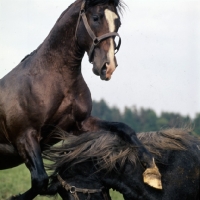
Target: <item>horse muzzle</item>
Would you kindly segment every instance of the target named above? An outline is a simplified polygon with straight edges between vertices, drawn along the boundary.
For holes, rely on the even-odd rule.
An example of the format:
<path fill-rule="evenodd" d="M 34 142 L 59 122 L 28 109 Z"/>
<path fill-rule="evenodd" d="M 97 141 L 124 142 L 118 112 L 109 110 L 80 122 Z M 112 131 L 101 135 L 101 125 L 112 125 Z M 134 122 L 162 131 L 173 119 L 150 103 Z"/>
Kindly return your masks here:
<path fill-rule="evenodd" d="M 93 73 L 98 76 L 100 76 L 101 80 L 106 80 L 106 81 L 110 80 L 113 73 L 118 65 L 117 64 L 116 58 L 114 58 L 114 62 L 104 61 L 103 64 L 99 65 L 100 66 L 99 68 L 96 62 L 93 63 Z"/>

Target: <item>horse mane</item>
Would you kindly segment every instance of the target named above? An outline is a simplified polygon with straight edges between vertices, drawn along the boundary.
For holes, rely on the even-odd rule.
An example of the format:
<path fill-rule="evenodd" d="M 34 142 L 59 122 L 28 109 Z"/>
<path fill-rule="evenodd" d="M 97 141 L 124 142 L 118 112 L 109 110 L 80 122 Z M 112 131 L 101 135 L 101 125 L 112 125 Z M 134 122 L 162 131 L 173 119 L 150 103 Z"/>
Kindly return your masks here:
<path fill-rule="evenodd" d="M 137 147 L 131 145 L 122 140 L 116 135 L 112 133 L 103 131 L 87 133 L 77 136 L 70 134 L 60 130 L 57 134 L 57 138 L 63 142 L 58 145 L 54 146 L 43 152 L 43 155 L 45 159 L 52 161 L 52 162 L 49 166 L 47 163 L 46 168 L 52 171 L 57 171 L 65 166 L 69 168 L 79 163 L 89 160 L 93 159 L 100 169 L 105 169 L 109 171 L 115 169 L 117 162 L 119 166 L 123 166 L 127 158 L 131 163 L 135 164 L 137 159 L 136 152 Z"/>
<path fill-rule="evenodd" d="M 123 10 L 125 10 L 126 4 L 121 0 L 86 0 L 86 9 L 93 6 L 100 4 L 104 4 L 111 3 L 117 8 L 120 13 L 122 13 Z"/>
<path fill-rule="evenodd" d="M 172 129 L 167 129 L 155 132 L 151 132 L 145 133 L 147 132 L 139 133 L 137 135 L 138 139 L 142 142 L 149 152 L 151 152 L 153 155 L 159 157 L 157 158 L 162 158 L 163 154 L 164 151 L 169 150 L 177 150 L 181 151 L 186 150 L 192 146 L 194 144 L 200 145 L 200 139 L 191 134 L 192 130 L 193 129 L 187 128 L 170 128 Z"/>
<path fill-rule="evenodd" d="M 64 141 L 58 145 L 54 146 L 47 150 L 43 153 L 45 158 L 53 162 L 45 167 L 49 170 L 54 171 L 53 175 L 56 175 L 60 169 L 73 167 L 75 164 L 81 163 L 90 159 L 94 160 L 100 170 L 102 169 L 111 170 L 116 169 L 116 165 L 122 167 L 127 160 L 131 162 L 135 166 L 137 159 L 137 146 L 133 146 L 130 144 L 120 139 L 116 134 L 108 132 L 103 131 L 92 133 L 87 133 L 77 136 L 67 133 L 63 131 L 59 130 L 56 134 L 58 139 Z M 190 129 L 168 129 L 163 131 L 154 132 L 138 133 L 137 136 L 145 146 L 154 156 L 162 158 L 163 154 L 165 150 L 184 151 L 188 149 L 191 145 L 196 144 L 200 145 L 200 140 L 190 134 Z"/>

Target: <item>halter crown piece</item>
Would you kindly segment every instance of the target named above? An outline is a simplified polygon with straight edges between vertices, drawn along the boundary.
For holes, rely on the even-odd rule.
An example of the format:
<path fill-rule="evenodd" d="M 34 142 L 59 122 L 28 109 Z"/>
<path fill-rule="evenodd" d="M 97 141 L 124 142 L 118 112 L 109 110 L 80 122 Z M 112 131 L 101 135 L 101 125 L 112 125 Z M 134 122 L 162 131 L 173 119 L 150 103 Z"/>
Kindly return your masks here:
<path fill-rule="evenodd" d="M 87 31 L 91 38 L 93 42 L 90 48 L 88 56 L 89 56 L 89 62 L 92 63 L 92 60 L 94 49 L 101 41 L 110 37 L 113 37 L 118 36 L 119 38 L 118 44 L 119 45 L 115 46 L 115 54 L 117 53 L 120 47 L 121 43 L 121 38 L 117 32 L 112 32 L 104 34 L 98 37 L 96 37 L 89 24 L 88 23 L 85 12 L 85 0 L 83 0 L 83 2 L 81 6 L 81 9 L 79 13 L 79 16 L 76 28 L 75 34 L 76 40 L 77 38 L 77 31 L 81 18 L 82 18 L 84 24 Z"/>

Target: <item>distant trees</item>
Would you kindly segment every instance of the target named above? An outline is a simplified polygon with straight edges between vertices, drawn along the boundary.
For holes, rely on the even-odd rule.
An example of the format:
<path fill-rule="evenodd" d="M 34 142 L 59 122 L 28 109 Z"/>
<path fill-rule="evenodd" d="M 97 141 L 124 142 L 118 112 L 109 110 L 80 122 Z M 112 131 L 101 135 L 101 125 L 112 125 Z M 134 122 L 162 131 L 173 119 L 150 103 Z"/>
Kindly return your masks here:
<path fill-rule="evenodd" d="M 118 121 L 123 122 L 127 124 L 131 127 L 137 132 L 148 131 L 156 131 L 164 128 L 177 127 L 183 127 L 188 126 L 194 128 L 194 133 L 198 134 L 200 137 L 200 112 L 196 115 L 195 119 L 192 119 L 188 116 L 183 116 L 177 113 L 166 112 L 162 112 L 159 117 L 154 110 L 141 108 L 139 109 L 135 107 L 137 106 L 130 107 L 132 108 L 126 107 L 124 108 L 123 112 L 120 112 L 119 108 L 115 107 L 109 107 L 105 101 L 103 100 L 98 101 L 100 102 L 94 101 L 93 102 L 93 106 L 92 115 L 100 118 L 104 120 L 113 121 Z"/>
<path fill-rule="evenodd" d="M 195 130 L 194 128 L 195 134 L 196 132 L 199 136 L 200 134 L 200 113 L 198 113 L 195 118 L 193 124 L 194 122 Z"/>

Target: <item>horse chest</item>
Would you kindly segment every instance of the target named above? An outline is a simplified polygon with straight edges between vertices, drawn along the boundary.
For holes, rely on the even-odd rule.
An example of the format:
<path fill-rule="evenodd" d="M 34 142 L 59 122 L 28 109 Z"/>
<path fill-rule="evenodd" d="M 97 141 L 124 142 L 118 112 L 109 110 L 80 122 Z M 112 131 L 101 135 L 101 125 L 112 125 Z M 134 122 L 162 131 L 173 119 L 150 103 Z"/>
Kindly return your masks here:
<path fill-rule="evenodd" d="M 58 125 L 63 128 L 68 129 L 70 129 L 76 124 L 83 121 L 90 115 L 92 107 L 92 103 L 91 98 L 87 97 L 82 93 L 79 93 L 75 95 L 67 95 L 63 100 L 57 111 L 53 120 L 58 122 Z"/>
<path fill-rule="evenodd" d="M 80 98 L 74 98 L 72 104 L 72 114 L 75 120 L 78 121 L 82 121 L 84 120 L 90 115 L 91 111 L 91 102 L 90 100 L 86 101 L 86 100 L 81 98 L 82 94 L 80 92 L 79 97 Z"/>

